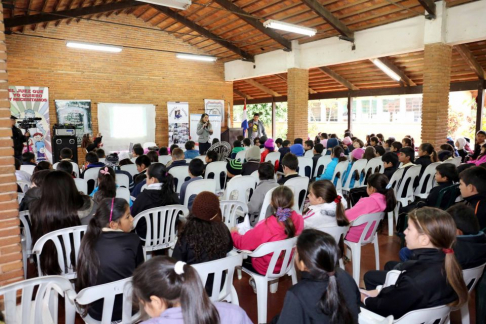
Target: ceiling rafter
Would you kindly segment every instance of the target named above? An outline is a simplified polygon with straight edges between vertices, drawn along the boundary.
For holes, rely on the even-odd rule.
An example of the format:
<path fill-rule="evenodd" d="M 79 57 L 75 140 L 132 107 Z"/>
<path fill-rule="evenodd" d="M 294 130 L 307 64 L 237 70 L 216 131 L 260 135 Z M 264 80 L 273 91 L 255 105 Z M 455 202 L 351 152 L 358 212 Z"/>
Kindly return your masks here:
<path fill-rule="evenodd" d="M 237 89 L 235 89 L 232 91 L 241 97 L 245 99 L 250 100 L 254 98 L 244 93 Z"/>
<path fill-rule="evenodd" d="M 415 82 L 408 77 L 401 69 L 390 60 L 386 57 L 378 58 L 379 62 L 380 61 L 391 70 L 401 77 L 401 80 L 397 82 L 402 82 L 407 86 L 416 86 Z M 372 60 L 369 61 L 373 62 Z"/>
<path fill-rule="evenodd" d="M 456 51 L 459 53 L 464 60 L 480 79 L 485 79 L 486 77 L 486 72 L 468 48 L 467 46 L 462 44 L 463 45 L 459 45 L 455 46 Z"/>
<path fill-rule="evenodd" d="M 304 3 L 327 22 L 343 36 L 347 38 L 352 41 L 354 40 L 354 32 L 351 30 L 342 22 L 332 14 L 332 13 L 316 0 L 302 0 L 303 4 Z"/>
<path fill-rule="evenodd" d="M 334 80 L 350 90 L 359 90 L 359 88 L 343 77 L 334 71 L 327 67 L 319 67 L 320 72 L 321 71 L 330 77 Z"/>
<path fill-rule="evenodd" d="M 281 96 L 279 93 L 271 89 L 256 81 L 252 79 L 245 79 L 244 81 L 249 84 L 268 94 L 272 96 L 277 97 Z"/>
<path fill-rule="evenodd" d="M 436 6 L 434 0 L 418 0 L 421 5 L 427 12 L 430 18 L 434 19 L 436 16 Z"/>
<path fill-rule="evenodd" d="M 151 5 L 151 6 L 167 16 L 188 27 L 203 36 L 227 48 L 240 56 L 245 60 L 249 61 L 254 62 L 254 56 L 241 49 L 229 41 L 221 38 L 218 36 L 212 33 L 183 16 L 176 12 L 166 7 L 155 5 Z"/>

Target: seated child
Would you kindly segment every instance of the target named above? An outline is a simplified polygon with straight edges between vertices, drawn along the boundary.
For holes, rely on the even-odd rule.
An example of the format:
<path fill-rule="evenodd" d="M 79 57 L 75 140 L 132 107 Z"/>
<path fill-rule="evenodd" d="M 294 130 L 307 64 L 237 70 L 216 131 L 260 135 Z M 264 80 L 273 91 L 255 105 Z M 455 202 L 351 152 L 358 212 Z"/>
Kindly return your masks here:
<path fill-rule="evenodd" d="M 195 142 L 193 141 L 187 141 L 185 144 L 186 151 L 185 151 L 184 155 L 186 159 L 194 159 L 195 157 L 200 155 L 198 150 L 195 150 Z"/>

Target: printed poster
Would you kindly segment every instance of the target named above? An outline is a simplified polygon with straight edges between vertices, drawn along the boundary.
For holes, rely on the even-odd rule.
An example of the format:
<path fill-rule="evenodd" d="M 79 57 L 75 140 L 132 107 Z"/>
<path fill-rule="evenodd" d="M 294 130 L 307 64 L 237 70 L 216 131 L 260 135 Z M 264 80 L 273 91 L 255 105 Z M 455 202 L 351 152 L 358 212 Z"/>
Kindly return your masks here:
<path fill-rule="evenodd" d="M 224 100 L 212 99 L 206 99 L 204 100 L 205 106 L 205 112 L 209 115 L 220 115 L 221 117 L 221 121 L 225 120 L 224 119 L 225 113 L 225 105 Z"/>
<path fill-rule="evenodd" d="M 214 138 L 219 138 L 217 139 L 221 140 L 221 116 L 219 115 L 209 115 L 209 120 L 212 126 L 213 132 L 209 139 L 209 143 L 211 143 Z M 190 133 L 191 139 L 197 144 L 198 143 L 197 126 L 201 118 L 201 114 L 191 114 L 190 117 Z"/>
<path fill-rule="evenodd" d="M 80 147 L 82 140 L 84 134 L 88 134 L 92 135 L 93 131 L 92 130 L 91 107 L 91 100 L 55 100 L 55 104 L 58 123 L 61 124 L 70 124 L 75 126 L 76 128 L 77 146 Z"/>
<path fill-rule="evenodd" d="M 189 141 L 189 107 L 188 102 L 167 102 L 168 114 L 168 119 L 169 137 L 168 144 L 169 148 L 172 144 L 177 144 L 180 148 L 184 149 L 184 146 L 187 141 Z"/>
<path fill-rule="evenodd" d="M 47 161 L 52 162 L 52 154 L 49 111 L 49 92 L 47 87 L 13 86 L 9 86 L 9 98 L 11 106 L 11 114 L 17 117 L 17 126 L 21 129 L 24 134 L 28 130 L 31 135 L 28 142 L 24 143 L 23 153 L 28 152 L 33 152 L 36 156 L 36 161 Z M 34 118 L 39 119 L 34 121 Z"/>

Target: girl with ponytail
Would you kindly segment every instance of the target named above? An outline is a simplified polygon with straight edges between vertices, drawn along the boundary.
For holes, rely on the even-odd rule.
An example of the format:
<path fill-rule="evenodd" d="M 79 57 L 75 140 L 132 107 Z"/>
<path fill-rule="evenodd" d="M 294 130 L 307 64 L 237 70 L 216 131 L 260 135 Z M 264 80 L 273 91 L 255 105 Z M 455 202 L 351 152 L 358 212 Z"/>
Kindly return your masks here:
<path fill-rule="evenodd" d="M 346 210 L 346 217 L 351 222 L 360 216 L 366 214 L 381 212 L 389 212 L 395 209 L 396 203 L 395 195 L 393 189 L 387 187 L 389 180 L 385 174 L 375 173 L 368 177 L 367 191 L 368 197 L 363 197 L 350 209 Z M 356 226 L 351 226 L 346 236 L 346 240 L 353 242 L 358 242 L 361 235 L 366 225 L 367 224 Z M 366 237 L 367 238 L 371 233 L 371 227 Z"/>
<path fill-rule="evenodd" d="M 90 195 L 98 205 L 103 199 L 110 198 L 116 198 L 116 191 L 118 187 L 116 183 L 116 175 L 115 171 L 111 168 L 105 166 L 99 170 L 98 177 L 98 186 L 92 191 Z M 129 202 L 130 208 L 133 204 L 131 198 Z"/>
<path fill-rule="evenodd" d="M 339 250 L 333 237 L 323 232 L 313 229 L 305 229 L 300 235 L 297 241 L 295 264 L 301 272 L 301 280 L 287 291 L 282 311 L 276 323 L 281 324 L 312 323 L 332 324 L 336 323 L 358 323 L 360 295 L 358 288 L 352 277 L 338 266 Z"/>
<path fill-rule="evenodd" d="M 444 305 L 452 307 L 461 307 L 468 299 L 468 291 L 463 279 L 462 271 L 454 255 L 453 246 L 456 236 L 456 226 L 452 217 L 445 211 L 435 208 L 426 207 L 417 209 L 408 214 L 408 227 L 405 232 L 405 239 L 408 247 L 413 253 L 412 260 L 402 263 L 400 267 L 402 271 L 395 284 L 384 288 L 379 292 L 375 290 L 363 292 L 361 298 L 368 309 L 383 316 L 393 315 L 396 320 L 409 312 L 414 310 Z"/>
<path fill-rule="evenodd" d="M 90 221 L 88 228 L 82 240 L 78 257 L 76 287 L 77 292 L 85 288 L 112 282 L 130 277 L 137 266 L 144 262 L 144 257 L 141 242 L 138 236 L 131 232 L 133 221 L 128 204 L 125 199 L 117 198 L 109 198 L 101 201 L 94 216 Z M 101 321 L 103 306 L 103 301 L 99 300 L 83 309 L 84 315 L 88 314 L 96 320 Z M 113 312 L 112 321 L 122 320 L 122 295 L 115 296 L 115 303 Z"/>
<path fill-rule="evenodd" d="M 236 305 L 223 302 L 212 303 L 206 294 L 199 276 L 196 270 L 186 263 L 169 257 L 157 256 L 149 260 L 136 269 L 133 276 L 133 298 L 151 319 L 141 323 L 144 324 L 218 324 L 222 323 L 251 324 L 250 320 L 242 308 Z"/>

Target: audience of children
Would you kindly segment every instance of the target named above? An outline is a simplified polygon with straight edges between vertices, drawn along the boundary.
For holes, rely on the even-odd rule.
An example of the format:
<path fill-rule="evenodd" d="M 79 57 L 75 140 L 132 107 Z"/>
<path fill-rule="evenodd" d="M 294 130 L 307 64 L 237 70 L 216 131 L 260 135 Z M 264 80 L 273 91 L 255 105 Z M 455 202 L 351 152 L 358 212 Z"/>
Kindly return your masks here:
<path fill-rule="evenodd" d="M 275 175 L 273 165 L 269 162 L 265 162 L 260 164 L 259 165 L 258 170 L 259 182 L 255 190 L 252 195 L 248 204 L 248 213 L 250 218 L 250 222 L 253 223 L 258 220 L 262 207 L 265 196 L 269 190 L 278 186 L 278 185 L 275 179 Z M 266 216 L 270 215 L 272 211 L 268 207 Z"/>
<path fill-rule="evenodd" d="M 189 164 L 188 170 L 188 174 L 190 179 L 184 182 L 181 187 L 180 194 L 180 204 L 184 205 L 186 190 L 188 185 L 193 182 L 198 180 L 202 180 L 205 168 L 203 161 L 199 159 L 193 159 Z M 195 195 L 188 198 L 188 209 L 191 210 L 193 202 L 195 198 Z"/>
<path fill-rule="evenodd" d="M 185 159 L 183 150 L 179 148 L 174 148 L 171 152 L 172 160 L 166 165 L 168 168 L 169 171 L 172 167 L 180 166 L 184 166 L 188 165 L 186 160 Z"/>
<path fill-rule="evenodd" d="M 392 152 L 387 152 L 382 156 L 382 160 L 384 167 L 384 173 L 390 181 L 395 172 L 398 168 L 399 161 L 398 158 L 397 154 L 396 154 Z"/>
<path fill-rule="evenodd" d="M 199 152 L 199 150 L 195 150 L 195 142 L 193 141 L 187 141 L 185 144 L 185 148 L 186 150 L 184 154 L 184 158 L 189 159 L 193 159 L 198 156 L 200 155 Z"/>

